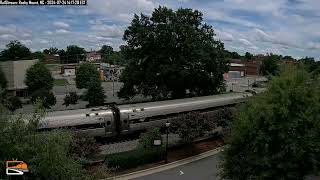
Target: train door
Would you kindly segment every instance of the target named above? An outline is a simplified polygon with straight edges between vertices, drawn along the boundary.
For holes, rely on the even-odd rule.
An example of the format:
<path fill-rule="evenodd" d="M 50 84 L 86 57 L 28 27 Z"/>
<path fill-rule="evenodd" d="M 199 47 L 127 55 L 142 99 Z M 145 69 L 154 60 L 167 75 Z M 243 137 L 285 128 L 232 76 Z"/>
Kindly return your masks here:
<path fill-rule="evenodd" d="M 114 117 L 112 116 L 106 116 L 105 118 L 104 116 L 105 128 L 105 136 L 107 136 L 113 134 L 115 129 Z"/>

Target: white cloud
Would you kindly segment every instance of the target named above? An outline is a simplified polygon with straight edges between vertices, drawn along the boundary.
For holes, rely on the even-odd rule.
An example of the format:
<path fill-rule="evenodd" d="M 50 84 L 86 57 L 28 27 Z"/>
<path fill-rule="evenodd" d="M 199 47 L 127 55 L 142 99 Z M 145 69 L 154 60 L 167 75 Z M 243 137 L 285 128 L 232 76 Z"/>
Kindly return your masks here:
<path fill-rule="evenodd" d="M 16 32 L 17 30 L 15 25 L 1 26 L 0 24 L 0 34 L 12 34 Z"/>
<path fill-rule="evenodd" d="M 100 24 L 98 25 L 94 25 L 90 27 L 91 30 L 95 32 L 99 35 L 105 37 L 118 37 L 118 38 L 122 37 L 122 36 L 124 32 L 124 27 L 115 25 L 110 25 Z"/>
<path fill-rule="evenodd" d="M 60 21 L 55 21 L 53 24 L 54 26 L 58 28 L 62 28 L 65 29 L 70 27 L 70 25 L 64 22 Z"/>
<path fill-rule="evenodd" d="M 17 38 L 17 37 L 11 34 L 2 34 L 1 36 L 0 34 L 0 39 L 5 40 L 16 40 Z"/>
<path fill-rule="evenodd" d="M 59 34 L 66 34 L 70 33 L 70 31 L 63 29 L 60 29 L 56 30 L 56 33 Z"/>
<path fill-rule="evenodd" d="M 49 42 L 49 41 L 44 39 L 40 39 L 39 42 L 39 43 L 44 44 L 48 44 Z"/>
<path fill-rule="evenodd" d="M 47 35 L 52 35 L 54 33 L 51 31 L 45 31 L 44 34 Z"/>
<path fill-rule="evenodd" d="M 256 23 L 242 19 L 235 17 L 233 17 L 225 13 L 226 12 L 218 11 L 206 10 L 205 13 L 205 18 L 209 19 L 207 20 L 219 21 L 228 22 L 234 24 L 241 25 L 239 26 L 254 27 L 260 27 L 260 25 Z"/>
<path fill-rule="evenodd" d="M 247 46 L 252 46 L 253 44 L 249 41 L 246 39 L 241 38 L 239 39 L 238 39 L 240 43 L 241 43 Z"/>

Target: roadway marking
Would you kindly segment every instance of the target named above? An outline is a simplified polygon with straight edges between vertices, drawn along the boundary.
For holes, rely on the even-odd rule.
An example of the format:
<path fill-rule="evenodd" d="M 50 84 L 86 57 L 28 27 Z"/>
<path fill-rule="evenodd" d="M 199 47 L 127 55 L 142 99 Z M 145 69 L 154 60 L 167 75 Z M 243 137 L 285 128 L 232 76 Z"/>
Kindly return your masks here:
<path fill-rule="evenodd" d="M 185 174 L 184 173 L 184 172 L 180 170 L 180 175 L 179 173 L 180 176 Z"/>

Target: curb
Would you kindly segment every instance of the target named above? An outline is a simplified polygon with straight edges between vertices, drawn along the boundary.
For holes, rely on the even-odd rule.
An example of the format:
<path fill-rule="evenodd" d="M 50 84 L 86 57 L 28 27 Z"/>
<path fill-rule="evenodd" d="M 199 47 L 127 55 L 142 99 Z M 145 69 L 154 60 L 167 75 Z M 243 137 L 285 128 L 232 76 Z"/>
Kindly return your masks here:
<path fill-rule="evenodd" d="M 223 150 L 225 146 L 223 146 L 200 154 L 190 157 L 173 162 L 155 167 L 147 169 L 134 172 L 114 177 L 110 177 L 104 180 L 127 180 L 137 178 L 148 175 L 156 173 L 170 169 L 187 164 L 192 162 L 197 161 L 216 154 L 222 151 L 224 151 Z"/>

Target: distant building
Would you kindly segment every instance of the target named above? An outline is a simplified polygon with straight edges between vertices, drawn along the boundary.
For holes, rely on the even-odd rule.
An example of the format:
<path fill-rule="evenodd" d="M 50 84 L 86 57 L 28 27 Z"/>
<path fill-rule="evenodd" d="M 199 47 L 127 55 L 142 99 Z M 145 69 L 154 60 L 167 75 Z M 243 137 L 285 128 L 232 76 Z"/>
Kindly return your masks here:
<path fill-rule="evenodd" d="M 1 62 L 0 65 L 3 71 L 8 82 L 8 91 L 19 97 L 24 97 L 28 96 L 28 92 L 26 84 L 24 82 L 26 76 L 26 72 L 31 66 L 35 64 L 39 60 L 21 60 L 17 61 L 11 61 Z"/>
<path fill-rule="evenodd" d="M 75 76 L 75 72 L 77 67 L 77 64 L 65 64 L 61 66 L 61 74 L 64 76 Z"/>
<path fill-rule="evenodd" d="M 262 63 L 262 61 L 257 60 L 253 60 L 249 61 L 238 59 L 231 59 L 230 61 L 229 68 L 229 72 L 224 74 L 224 79 L 233 78 L 239 78 L 247 76 L 258 76 L 260 73 L 260 67 Z"/>
<path fill-rule="evenodd" d="M 86 61 L 91 62 L 100 62 L 102 58 L 101 53 L 100 53 L 96 51 L 90 51 L 92 52 L 88 52 L 86 55 Z"/>

